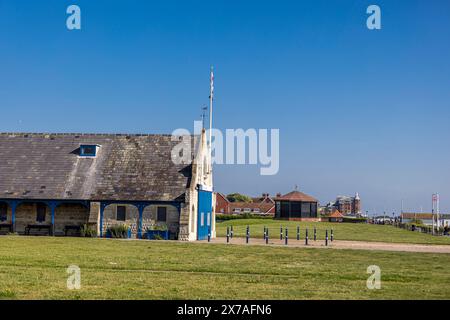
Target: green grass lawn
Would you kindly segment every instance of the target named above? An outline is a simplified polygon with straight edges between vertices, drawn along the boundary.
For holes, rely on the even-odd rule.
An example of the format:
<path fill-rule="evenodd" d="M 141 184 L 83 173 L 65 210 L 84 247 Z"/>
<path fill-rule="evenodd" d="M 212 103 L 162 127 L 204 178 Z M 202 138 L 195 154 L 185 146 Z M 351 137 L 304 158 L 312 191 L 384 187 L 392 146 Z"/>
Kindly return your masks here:
<path fill-rule="evenodd" d="M 316 227 L 317 231 L 317 235 L 320 239 L 324 239 L 325 235 L 325 230 L 329 230 L 333 229 L 335 240 L 373 241 L 399 243 L 436 244 L 441 244 L 450 245 L 450 237 L 434 236 L 417 232 L 409 231 L 386 225 L 356 224 L 350 223 L 302 222 L 261 219 L 238 219 L 216 223 L 217 236 L 225 237 L 227 226 L 233 225 L 234 236 L 244 237 L 246 233 L 246 228 L 249 224 L 251 237 L 263 237 L 263 232 L 264 226 L 269 227 L 269 237 L 279 238 L 280 234 L 280 226 L 288 227 L 290 239 L 295 239 L 298 225 L 300 229 L 301 238 L 304 239 L 306 227 L 309 229 L 309 238 L 312 239 L 313 235 L 313 228 Z"/>
<path fill-rule="evenodd" d="M 0 238 L 0 298 L 9 299 L 450 299 L 450 255 L 351 250 L 224 245 L 218 244 L 74 238 L 6 236 Z M 366 272 L 368 265 L 379 265 L 382 273 L 382 290 L 369 290 L 365 287 L 368 276 Z M 72 291 L 66 288 L 67 275 L 66 268 L 70 265 L 78 265 L 81 269 L 81 290 Z"/>

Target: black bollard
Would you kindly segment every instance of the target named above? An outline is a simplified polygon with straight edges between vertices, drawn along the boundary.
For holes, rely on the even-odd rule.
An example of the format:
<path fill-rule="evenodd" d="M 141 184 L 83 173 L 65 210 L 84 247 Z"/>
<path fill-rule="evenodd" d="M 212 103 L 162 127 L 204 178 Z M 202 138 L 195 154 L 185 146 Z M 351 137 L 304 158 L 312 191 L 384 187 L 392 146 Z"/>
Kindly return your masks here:
<path fill-rule="evenodd" d="M 288 227 L 286 227 L 285 232 L 285 245 L 288 245 Z"/>
<path fill-rule="evenodd" d="M 266 238 L 266 228 L 264 225 L 263 239 L 264 241 Z"/>
<path fill-rule="evenodd" d="M 297 226 L 297 241 L 301 240 L 300 239 L 300 226 Z"/>
<path fill-rule="evenodd" d="M 331 229 L 331 240 L 330 238 L 331 242 L 333 242 L 334 237 L 333 233 L 333 229 Z"/>
<path fill-rule="evenodd" d="M 230 238 L 232 239 L 233 237 L 234 231 L 233 230 L 233 226 L 231 226 Z"/>
<path fill-rule="evenodd" d="M 266 244 L 270 243 L 269 242 L 269 228 L 267 228 L 266 231 L 266 238 L 265 241 L 266 239 Z"/>
<path fill-rule="evenodd" d="M 281 225 L 280 227 L 280 240 L 284 239 L 283 238 L 283 229 Z"/>
<path fill-rule="evenodd" d="M 227 226 L 227 234 L 226 232 L 227 243 L 229 243 L 230 239 L 229 226 Z"/>
<path fill-rule="evenodd" d="M 306 229 L 305 240 L 305 245 L 308 245 L 308 229 Z"/>
<path fill-rule="evenodd" d="M 325 245 L 328 246 L 328 230 L 326 230 Z"/>
<path fill-rule="evenodd" d="M 317 239 L 317 231 L 315 226 L 314 228 L 314 241 L 318 240 Z"/>
<path fill-rule="evenodd" d="M 208 231 L 208 242 L 211 242 L 211 228 L 209 228 Z"/>
<path fill-rule="evenodd" d="M 248 244 L 249 243 L 249 239 L 250 235 L 249 226 L 247 226 L 246 235 L 246 243 Z"/>

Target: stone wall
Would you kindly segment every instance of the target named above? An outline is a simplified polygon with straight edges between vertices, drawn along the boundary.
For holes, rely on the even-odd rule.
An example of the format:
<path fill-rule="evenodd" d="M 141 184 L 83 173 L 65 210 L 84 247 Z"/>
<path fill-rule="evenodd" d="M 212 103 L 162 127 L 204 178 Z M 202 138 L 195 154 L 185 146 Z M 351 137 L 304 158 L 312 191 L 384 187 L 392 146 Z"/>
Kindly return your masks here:
<path fill-rule="evenodd" d="M 65 226 L 79 226 L 88 223 L 89 211 L 87 208 L 79 204 L 62 204 L 55 209 L 55 235 L 65 235 L 64 230 Z M 23 203 L 18 206 L 16 210 L 16 232 L 23 235 L 27 226 L 31 224 L 36 225 L 42 224 L 43 225 L 51 225 L 51 209 L 46 205 L 45 221 L 41 222 L 37 222 L 37 203 Z M 11 208 L 8 208 L 8 218 L 11 222 Z"/>
<path fill-rule="evenodd" d="M 137 236 L 139 217 L 139 209 L 133 205 L 125 204 L 112 204 L 105 208 L 103 216 L 103 234 L 106 234 L 107 229 L 111 226 L 125 224 L 131 228 L 132 236 L 133 238 Z M 176 207 L 169 205 L 152 205 L 146 207 L 143 212 L 142 231 L 145 234 L 146 229 L 158 224 L 165 224 L 171 233 L 178 236 L 180 216 Z M 117 206 L 126 206 L 126 214 L 125 221 L 117 221 Z M 157 207 L 165 207 L 167 211 L 166 221 L 157 221 Z"/>
<path fill-rule="evenodd" d="M 65 235 L 64 230 L 65 226 L 81 226 L 88 223 L 89 217 L 89 209 L 84 206 L 80 204 L 61 204 L 56 208 L 55 213 L 55 235 Z M 67 235 L 74 235 L 73 231 L 69 231 Z M 51 211 L 47 208 L 49 215 Z"/>
<path fill-rule="evenodd" d="M 23 203 L 17 207 L 15 216 L 16 218 L 16 232 L 23 235 L 28 224 L 39 225 L 37 224 L 47 225 L 51 224 L 51 215 L 50 208 L 46 207 L 45 221 L 41 222 L 36 222 L 37 214 L 37 203 Z"/>
<path fill-rule="evenodd" d="M 198 194 L 197 190 L 193 189 L 188 189 L 185 196 L 185 203 L 181 209 L 180 222 L 179 234 L 178 239 L 184 241 L 195 241 L 197 232 L 197 214 Z"/>

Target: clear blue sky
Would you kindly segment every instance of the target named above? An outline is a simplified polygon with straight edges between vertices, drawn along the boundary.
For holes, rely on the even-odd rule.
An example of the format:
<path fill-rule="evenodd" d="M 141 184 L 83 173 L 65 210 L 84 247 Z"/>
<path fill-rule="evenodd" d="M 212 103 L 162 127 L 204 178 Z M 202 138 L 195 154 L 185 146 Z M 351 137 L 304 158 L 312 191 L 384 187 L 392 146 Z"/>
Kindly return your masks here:
<path fill-rule="evenodd" d="M 450 1 L 390 0 L 224 1 L 90 1 L 84 0 L 22 1 L 0 0 L 0 81 L 1 131 L 170 133 L 177 128 L 191 128 L 193 119 L 199 119 L 200 107 L 208 103 L 209 67 L 215 65 L 216 91 L 215 127 L 220 128 L 279 128 L 281 141 L 280 172 L 275 176 L 260 176 L 258 166 L 217 166 L 215 172 L 216 190 L 227 193 L 236 191 L 250 194 L 290 192 L 297 183 L 301 190 L 315 196 L 324 204 L 341 194 L 361 193 L 364 210 L 399 212 L 401 199 L 405 200 L 405 209 L 430 210 L 432 192 L 441 192 L 441 209 L 450 212 L 450 125 Z M 68 31 L 65 25 L 66 9 L 69 4 L 78 4 L 82 11 L 82 31 Z M 376 3 L 382 7 L 382 31 L 369 31 L 366 27 L 366 7 Z"/>

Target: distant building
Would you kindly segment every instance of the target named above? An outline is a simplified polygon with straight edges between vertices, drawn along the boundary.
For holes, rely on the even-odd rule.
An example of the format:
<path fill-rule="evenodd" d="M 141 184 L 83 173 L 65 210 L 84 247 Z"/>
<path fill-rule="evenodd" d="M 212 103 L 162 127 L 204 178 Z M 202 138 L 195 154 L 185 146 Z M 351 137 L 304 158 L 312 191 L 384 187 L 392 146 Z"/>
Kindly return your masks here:
<path fill-rule="evenodd" d="M 323 215 L 329 215 L 337 211 L 338 211 L 345 216 L 361 216 L 362 214 L 361 205 L 361 201 L 360 197 L 357 192 L 354 197 L 344 196 L 338 196 L 335 201 L 327 204 L 323 209 Z"/>
<path fill-rule="evenodd" d="M 285 195 L 281 196 L 275 198 L 275 218 L 280 219 L 304 221 L 318 221 L 318 200 L 308 195 L 298 191 L 293 191 Z"/>
<path fill-rule="evenodd" d="M 230 203 L 230 208 L 231 214 L 245 214 L 266 215 L 274 215 L 275 213 L 275 204 L 267 203 L 253 203 L 237 202 L 233 202 L 235 203 Z"/>
<path fill-rule="evenodd" d="M 268 193 L 263 193 L 261 197 L 256 197 L 252 198 L 252 202 L 230 202 L 224 194 L 220 193 L 216 193 L 216 205 L 215 212 L 219 214 L 244 214 L 267 215 L 275 215 L 275 202 Z"/>
<path fill-rule="evenodd" d="M 407 213 L 405 212 L 401 214 L 401 218 L 403 223 L 409 223 L 418 220 L 422 221 L 423 224 L 431 226 L 433 225 L 433 214 L 431 213 Z M 450 226 L 450 214 L 439 214 L 439 224 L 440 226 L 444 226 L 446 225 Z M 435 222 L 434 223 L 436 224 L 437 215 L 435 213 L 434 218 Z"/>
<path fill-rule="evenodd" d="M 328 215 L 329 222 L 337 222 L 339 223 L 343 222 L 344 216 L 337 210 L 334 212 L 329 216 Z"/>
<path fill-rule="evenodd" d="M 220 193 L 216 193 L 216 205 L 215 212 L 219 214 L 228 214 L 230 211 L 230 202 L 224 194 Z"/>

